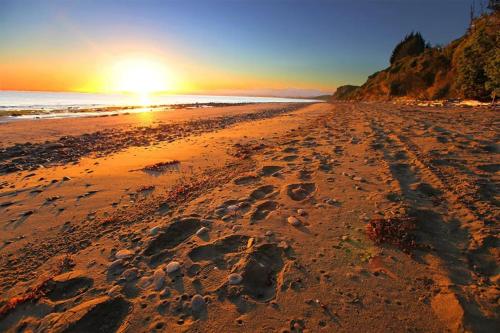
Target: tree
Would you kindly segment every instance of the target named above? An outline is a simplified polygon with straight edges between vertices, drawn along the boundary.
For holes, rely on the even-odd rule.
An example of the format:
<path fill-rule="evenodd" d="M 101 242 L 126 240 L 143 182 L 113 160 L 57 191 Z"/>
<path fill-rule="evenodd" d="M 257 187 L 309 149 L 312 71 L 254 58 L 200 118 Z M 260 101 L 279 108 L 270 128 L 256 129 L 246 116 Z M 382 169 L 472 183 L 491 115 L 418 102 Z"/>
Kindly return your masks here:
<path fill-rule="evenodd" d="M 396 46 L 392 53 L 390 60 L 391 65 L 403 58 L 409 56 L 415 56 L 420 54 L 424 52 L 428 45 L 419 32 L 413 32 L 408 35 L 399 43 Z"/>

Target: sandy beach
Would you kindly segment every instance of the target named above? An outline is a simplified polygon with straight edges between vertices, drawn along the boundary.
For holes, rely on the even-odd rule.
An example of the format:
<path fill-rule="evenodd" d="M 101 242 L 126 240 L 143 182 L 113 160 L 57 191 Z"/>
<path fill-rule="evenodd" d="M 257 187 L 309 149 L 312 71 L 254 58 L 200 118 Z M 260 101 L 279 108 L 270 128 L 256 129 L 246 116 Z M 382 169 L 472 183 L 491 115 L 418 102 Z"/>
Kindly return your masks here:
<path fill-rule="evenodd" d="M 499 327 L 498 227 L 499 125 L 498 111 L 485 108 L 431 107 L 377 103 L 277 103 L 178 110 L 92 118 L 21 121 L 0 124 L 0 332 L 222 332 L 292 332 L 495 332 Z"/>

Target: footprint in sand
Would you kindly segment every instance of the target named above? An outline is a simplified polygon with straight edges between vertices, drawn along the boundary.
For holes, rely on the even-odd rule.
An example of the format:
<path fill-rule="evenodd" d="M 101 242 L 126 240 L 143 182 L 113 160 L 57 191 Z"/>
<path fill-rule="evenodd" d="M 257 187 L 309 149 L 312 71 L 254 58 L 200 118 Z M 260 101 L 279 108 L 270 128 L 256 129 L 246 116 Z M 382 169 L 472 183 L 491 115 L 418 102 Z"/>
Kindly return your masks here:
<path fill-rule="evenodd" d="M 193 235 L 197 230 L 203 226 L 200 220 L 195 218 L 184 218 L 186 219 L 177 220 L 171 223 L 165 230 L 166 231 L 161 232 L 149 243 L 144 251 L 144 255 L 149 256 L 156 254 L 166 249 L 170 249 L 174 248 Z"/>
<path fill-rule="evenodd" d="M 131 304 L 121 297 L 111 298 L 106 296 L 91 300 L 76 306 L 62 313 L 53 314 L 44 318 L 39 328 L 40 333 L 48 331 L 55 332 L 70 332 L 74 333 L 97 332 L 114 332 L 123 330 L 122 325 L 126 325 L 125 319 L 131 309 Z"/>
<path fill-rule="evenodd" d="M 47 285 L 49 291 L 46 293 L 47 299 L 48 298 L 52 301 L 58 301 L 72 298 L 83 293 L 89 289 L 93 284 L 93 279 L 85 276 L 83 271 L 74 271 L 62 274 L 55 277 L 50 280 Z"/>
<path fill-rule="evenodd" d="M 222 204 L 217 207 L 215 211 L 216 215 L 224 220 L 227 218 L 234 218 L 238 217 L 247 212 L 251 208 L 250 203 L 245 200 L 238 200 L 232 199 L 226 201 Z"/>
<path fill-rule="evenodd" d="M 234 180 L 234 184 L 239 185 L 246 185 L 257 182 L 260 178 L 260 177 L 253 175 L 247 175 L 245 176 L 239 177 Z"/>
<path fill-rule="evenodd" d="M 265 201 L 257 206 L 252 213 L 250 217 L 250 221 L 251 223 L 259 221 L 265 219 L 270 213 L 278 208 L 278 203 L 274 201 Z"/>
<path fill-rule="evenodd" d="M 262 167 L 262 168 L 260 172 L 261 175 L 266 177 L 269 176 L 275 176 L 284 168 L 280 166 L 269 165 Z"/>
<path fill-rule="evenodd" d="M 196 247 L 187 254 L 191 261 L 195 262 L 194 267 L 196 277 L 202 281 L 204 290 L 208 290 L 215 291 L 226 283 L 229 274 L 228 269 L 238 262 L 244 252 L 247 248 L 250 237 L 243 235 L 231 235 L 217 240 L 209 244 Z"/>
<path fill-rule="evenodd" d="M 312 173 L 314 172 L 307 170 L 300 170 L 298 173 L 298 178 L 301 180 L 306 181 L 311 179 L 312 177 Z"/>
<path fill-rule="evenodd" d="M 241 272 L 243 289 L 243 293 L 258 301 L 263 302 L 269 301 L 275 297 L 278 285 L 277 280 L 277 276 L 284 266 L 283 254 L 284 255 L 283 249 L 274 244 L 264 244 L 253 249 L 250 253 L 246 253 L 244 257 L 235 265 L 234 271 Z"/>
<path fill-rule="evenodd" d="M 253 200 L 261 200 L 266 198 L 270 196 L 276 188 L 275 186 L 271 185 L 264 185 L 254 190 L 250 195 L 250 199 Z"/>
<path fill-rule="evenodd" d="M 224 264 L 224 256 L 231 253 L 240 252 L 247 248 L 248 241 L 250 237 L 243 235 L 231 235 L 226 237 L 219 239 L 209 244 L 200 246 L 193 249 L 188 253 L 189 258 L 194 262 L 207 261 L 215 262 L 220 264 Z"/>
<path fill-rule="evenodd" d="M 310 197 L 314 193 L 316 189 L 316 185 L 313 183 L 299 183 L 295 184 L 291 184 L 287 185 L 287 195 L 293 200 L 298 201 L 302 201 Z"/>

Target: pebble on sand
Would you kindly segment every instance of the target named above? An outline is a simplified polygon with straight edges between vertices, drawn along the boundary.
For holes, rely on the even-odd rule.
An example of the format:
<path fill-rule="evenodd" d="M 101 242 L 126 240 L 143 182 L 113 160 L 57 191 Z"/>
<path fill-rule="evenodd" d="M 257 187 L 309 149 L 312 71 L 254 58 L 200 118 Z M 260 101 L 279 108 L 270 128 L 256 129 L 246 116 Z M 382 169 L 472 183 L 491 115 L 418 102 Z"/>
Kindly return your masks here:
<path fill-rule="evenodd" d="M 228 276 L 228 283 L 232 285 L 240 284 L 242 282 L 243 278 L 241 274 L 235 273 L 233 273 Z"/>
<path fill-rule="evenodd" d="M 301 225 L 301 223 L 299 219 L 298 219 L 294 216 L 289 216 L 287 220 L 290 225 L 291 223 L 291 225 L 296 227 Z"/>
<path fill-rule="evenodd" d="M 158 291 L 159 290 L 162 288 L 165 280 L 165 272 L 160 268 L 159 268 L 154 272 L 153 277 L 153 283 L 154 289 Z"/>
<path fill-rule="evenodd" d="M 180 269 L 180 263 L 176 261 L 172 261 L 166 266 L 166 270 L 169 274 L 174 272 Z"/>
<path fill-rule="evenodd" d="M 203 297 L 199 294 L 197 294 L 193 296 L 191 300 L 191 308 L 193 312 L 200 312 L 205 306 L 205 301 Z"/>
<path fill-rule="evenodd" d="M 303 209 L 298 209 L 297 211 L 298 215 L 303 216 L 307 215 L 306 214 L 306 211 Z"/>
<path fill-rule="evenodd" d="M 115 258 L 120 259 L 126 259 L 132 257 L 134 253 L 132 251 L 125 249 L 119 251 L 115 254 Z"/>
<path fill-rule="evenodd" d="M 123 267 L 124 263 L 123 259 L 118 259 L 114 261 L 113 261 L 108 268 L 108 272 L 112 274 L 116 274 L 121 273 L 122 270 L 123 272 Z"/>

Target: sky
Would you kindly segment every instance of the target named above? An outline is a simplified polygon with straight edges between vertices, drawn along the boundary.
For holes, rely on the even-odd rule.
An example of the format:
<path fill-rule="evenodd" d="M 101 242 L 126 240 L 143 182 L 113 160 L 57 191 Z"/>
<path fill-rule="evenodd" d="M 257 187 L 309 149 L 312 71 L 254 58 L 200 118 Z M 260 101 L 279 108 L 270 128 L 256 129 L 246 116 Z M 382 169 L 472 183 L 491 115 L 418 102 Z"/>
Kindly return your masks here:
<path fill-rule="evenodd" d="M 173 93 L 233 94 L 244 95 L 290 95 L 303 96 L 330 93 L 342 84 L 362 84 L 369 75 L 388 66 L 388 61 L 395 44 L 411 31 L 420 31 L 431 44 L 445 44 L 461 36 L 468 26 L 470 0 L 213 0 L 162 0 L 46 0 L 0 0 L 0 90 L 82 91 L 87 92 L 110 92 L 118 90 L 163 90 Z"/>

